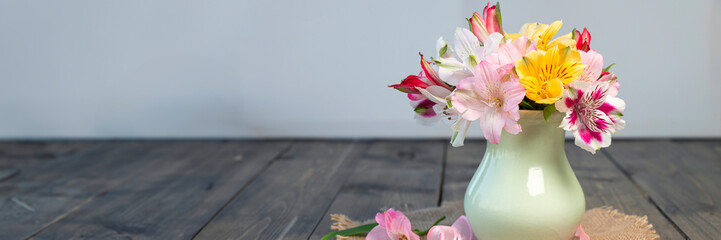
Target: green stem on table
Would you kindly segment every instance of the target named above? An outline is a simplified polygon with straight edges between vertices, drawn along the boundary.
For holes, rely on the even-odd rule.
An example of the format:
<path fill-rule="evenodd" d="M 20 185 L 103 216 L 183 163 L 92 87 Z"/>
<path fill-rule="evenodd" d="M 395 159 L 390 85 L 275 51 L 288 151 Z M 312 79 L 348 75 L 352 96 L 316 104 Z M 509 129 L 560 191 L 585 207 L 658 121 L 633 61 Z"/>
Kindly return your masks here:
<path fill-rule="evenodd" d="M 437 225 L 447 217 L 443 216 L 436 221 L 427 229 L 423 231 L 417 230 L 419 229 L 414 229 L 413 232 L 419 235 L 425 235 L 429 232 L 432 227 Z"/>
<path fill-rule="evenodd" d="M 321 238 L 321 240 L 326 240 L 337 236 L 338 235 L 345 236 L 349 236 L 362 234 L 370 232 L 374 227 L 378 225 L 377 223 L 373 223 L 369 224 L 363 225 L 356 227 L 338 231 L 335 231 L 328 234 Z"/>
<path fill-rule="evenodd" d="M 343 230 L 337 231 L 332 232 L 322 237 L 321 240 L 326 240 L 338 236 L 338 235 L 343 236 L 350 236 L 357 235 L 366 234 L 371 231 L 374 227 L 378 225 L 377 223 L 372 223 L 370 224 L 362 225 L 360 226 Z M 425 235 L 429 232 L 432 227 L 437 225 L 447 217 L 443 216 L 436 221 L 427 229 L 421 232 L 419 229 L 414 229 L 413 232 L 419 235 Z"/>

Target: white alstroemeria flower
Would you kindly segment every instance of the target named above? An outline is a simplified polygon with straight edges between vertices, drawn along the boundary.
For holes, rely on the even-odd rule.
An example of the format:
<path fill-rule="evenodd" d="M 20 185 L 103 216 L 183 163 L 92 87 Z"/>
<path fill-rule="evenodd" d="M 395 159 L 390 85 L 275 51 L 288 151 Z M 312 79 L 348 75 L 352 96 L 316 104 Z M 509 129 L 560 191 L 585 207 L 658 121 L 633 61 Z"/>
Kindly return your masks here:
<path fill-rule="evenodd" d="M 452 85 L 457 85 L 461 79 L 473 76 L 473 70 L 480 61 L 486 56 L 496 52 L 503 39 L 503 35 L 496 33 L 490 34 L 486 40 L 486 43 L 483 47 L 474 34 L 466 28 L 457 28 L 454 41 L 454 47 L 450 48 L 448 44 L 444 41 L 442 37 L 438 40 L 436 46 L 439 53 L 438 65 L 439 69 L 439 77 L 444 81 Z M 458 58 L 453 56 L 454 51 Z"/>
<path fill-rule="evenodd" d="M 451 98 L 451 92 L 444 88 L 437 86 L 432 86 L 425 89 L 417 88 L 425 98 L 438 104 L 434 105 L 434 112 L 444 113 L 439 117 L 447 118 L 448 122 L 452 123 L 451 127 L 453 131 L 451 142 L 453 147 L 459 147 L 464 145 L 464 140 L 471 121 L 466 120 L 460 117 L 460 112 L 448 105 Z"/>
<path fill-rule="evenodd" d="M 470 30 L 463 28 L 457 28 L 454 41 L 454 46 L 452 49 L 449 45 L 442 37 L 438 39 L 436 46 L 439 55 L 438 64 L 438 75 L 444 81 L 452 85 L 458 85 L 460 80 L 473 76 L 473 71 L 478 63 L 488 55 L 495 53 L 498 49 L 504 38 L 500 33 L 492 33 L 486 39 L 483 47 L 478 39 Z M 440 89 L 429 89 L 420 92 L 428 99 L 438 103 L 444 103 L 437 106 L 444 106 L 443 112 L 450 120 L 454 122 L 452 126 L 453 133 L 451 141 L 452 146 L 456 147 L 463 146 L 465 137 L 471 122 L 459 117 L 460 113 L 455 109 L 447 104 L 450 100 L 450 94 Z M 454 52 L 457 57 L 454 57 Z"/>

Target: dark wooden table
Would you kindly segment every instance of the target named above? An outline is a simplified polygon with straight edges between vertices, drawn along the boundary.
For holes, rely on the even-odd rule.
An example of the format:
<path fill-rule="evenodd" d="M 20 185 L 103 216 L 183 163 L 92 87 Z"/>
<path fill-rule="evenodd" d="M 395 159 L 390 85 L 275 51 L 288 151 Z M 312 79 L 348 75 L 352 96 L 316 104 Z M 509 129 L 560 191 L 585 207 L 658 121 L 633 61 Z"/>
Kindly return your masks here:
<path fill-rule="evenodd" d="M 465 189 L 485 150 L 485 142 L 471 141 L 463 148 L 452 148 L 443 140 L 409 141 L 280 141 L 98 141 L 76 142 L 0 142 L 0 239 L 318 239 L 329 231 L 329 213 L 344 213 L 356 219 L 370 219 L 382 207 L 410 210 L 434 206 L 444 201 L 461 200 Z M 721 140 L 646 140 L 628 141 L 616 140 L 611 147 L 593 156 L 567 142 L 567 155 L 586 194 L 587 207 L 612 206 L 628 214 L 646 215 L 663 239 L 721 239 Z"/>

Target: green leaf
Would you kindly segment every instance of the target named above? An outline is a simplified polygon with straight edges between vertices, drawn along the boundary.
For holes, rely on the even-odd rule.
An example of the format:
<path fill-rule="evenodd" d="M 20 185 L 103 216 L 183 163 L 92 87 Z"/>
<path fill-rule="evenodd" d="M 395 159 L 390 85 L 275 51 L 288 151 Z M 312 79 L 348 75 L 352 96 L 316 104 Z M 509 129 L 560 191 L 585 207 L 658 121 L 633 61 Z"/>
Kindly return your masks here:
<path fill-rule="evenodd" d="M 419 107 L 414 108 L 414 112 L 419 113 L 417 114 L 421 114 L 425 112 L 430 108 L 426 107 L 419 106 Z"/>
<path fill-rule="evenodd" d="M 348 229 L 337 231 L 332 232 L 322 237 L 321 240 L 326 240 L 337 236 L 338 235 L 345 236 L 349 236 L 362 234 L 370 232 L 374 227 L 378 225 L 377 223 L 373 223 L 369 224 L 363 225 L 360 226 Z"/>
<path fill-rule="evenodd" d="M 447 52 L 448 44 L 445 44 L 439 51 L 439 56 L 441 57 Z"/>
<path fill-rule="evenodd" d="M 530 110 L 534 110 L 533 106 L 524 100 L 522 100 L 520 104 L 523 107 L 525 107 L 529 109 Z"/>
<path fill-rule="evenodd" d="M 544 118 L 546 122 L 547 123 L 548 123 L 550 116 L 557 111 L 555 105 L 556 104 L 550 104 L 545 107 L 543 111 Z"/>
<path fill-rule="evenodd" d="M 447 217 L 443 216 L 436 221 L 427 229 L 423 231 L 421 231 L 418 229 L 414 229 L 413 232 L 419 235 L 425 235 L 429 232 L 432 227 L 437 225 Z"/>
<path fill-rule="evenodd" d="M 613 66 L 617 63 L 613 63 L 611 64 L 602 70 L 602 72 L 608 72 L 612 66 Z"/>

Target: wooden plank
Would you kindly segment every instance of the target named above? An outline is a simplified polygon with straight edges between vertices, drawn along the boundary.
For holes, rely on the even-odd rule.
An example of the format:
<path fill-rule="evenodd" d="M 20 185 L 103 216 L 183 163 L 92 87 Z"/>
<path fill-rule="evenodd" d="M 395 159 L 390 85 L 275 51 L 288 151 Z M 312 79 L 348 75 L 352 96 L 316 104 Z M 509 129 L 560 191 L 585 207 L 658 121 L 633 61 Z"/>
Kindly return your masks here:
<path fill-rule="evenodd" d="M 603 206 L 611 206 L 628 214 L 645 215 L 649 216 L 649 222 L 653 224 L 662 239 L 684 239 L 655 207 L 652 203 L 638 191 L 634 185 L 607 157 L 602 154 L 593 155 L 575 146 L 573 142 L 566 142 L 566 154 L 584 191 L 588 209 Z M 463 200 L 466 187 L 476 170 L 485 151 L 485 141 L 468 141 L 464 147 L 458 148 L 449 147 L 444 177 L 443 196 L 443 201 L 456 201 Z"/>
<path fill-rule="evenodd" d="M 113 144 L 104 144 L 73 154 L 23 168 L 21 173 L 15 177 L 0 183 L 0 239 L 20 239 L 31 235 L 77 208 L 90 201 L 117 184 L 124 179 L 131 177 L 142 159 L 151 149 L 153 145 L 132 143 L 115 143 Z"/>
<path fill-rule="evenodd" d="M 318 222 L 336 194 L 346 176 L 342 170 L 347 164 L 353 164 L 348 157 L 360 155 L 365 143 L 341 142 L 323 142 L 313 141 L 296 143 L 291 148 L 281 159 L 273 162 L 271 166 L 234 199 L 213 219 L 198 234 L 195 239 L 306 239 Z"/>
<path fill-rule="evenodd" d="M 699 158 L 710 159 L 711 164 L 717 167 L 721 166 L 721 140 L 677 140 L 672 142 L 680 146 L 693 156 Z M 715 170 L 721 170 L 720 168 L 715 168 Z"/>
<path fill-rule="evenodd" d="M 164 144 L 173 150 L 149 158 L 146 162 L 153 171 L 148 174 L 142 174 L 127 181 L 41 232 L 35 239 L 76 239 L 80 238 L 101 239 L 189 239 L 225 204 L 276 157 L 289 146 L 289 142 L 181 142 Z"/>
<path fill-rule="evenodd" d="M 667 217 L 691 239 L 715 239 L 721 236 L 721 190 L 718 185 L 721 181 L 721 158 L 716 154 L 710 154 L 716 151 L 708 147 L 704 153 L 697 150 L 706 148 L 699 144 L 684 145 L 668 141 L 619 141 L 606 151 L 621 168 L 626 172 L 663 212 Z"/>
<path fill-rule="evenodd" d="M 99 142 L 89 141 L 55 141 L 53 142 L 37 141 L 17 142 L 15 141 L 0 141 L 0 160 L 1 158 L 0 167 L 10 163 L 25 163 L 35 161 L 47 161 L 61 157 L 65 157 L 79 152 L 83 150 L 100 144 Z"/>
<path fill-rule="evenodd" d="M 97 142 L 60 141 L 56 142 L 16 142 L 0 141 L 0 181 L 6 180 L 19 175 L 22 171 L 22 168 L 27 168 L 37 164 L 43 164 L 59 158 L 69 156 L 98 145 Z"/>
<path fill-rule="evenodd" d="M 443 184 L 443 192 L 441 198 L 442 201 L 462 201 L 468 184 L 475 173 L 484 155 L 486 147 L 486 140 L 474 140 L 472 141 L 466 141 L 464 147 L 453 147 L 448 144 L 447 156 Z"/>
<path fill-rule="evenodd" d="M 439 196 L 445 145 L 444 141 L 377 141 L 372 143 L 365 153 L 350 170 L 348 179 L 309 239 L 319 239 L 330 231 L 330 213 L 341 213 L 358 220 L 372 219 L 378 211 L 391 207 L 403 211 L 432 207 L 437 205 Z M 453 220 L 448 220 L 447 224 L 451 224 Z"/>
<path fill-rule="evenodd" d="M 583 189 L 586 200 L 587 209 L 605 206 L 611 206 L 626 214 L 643 216 L 644 215 L 648 216 L 648 220 L 662 239 L 685 239 L 653 204 L 617 166 L 604 154 L 598 152 L 594 155 L 578 147 L 571 141 L 566 143 L 566 153 L 570 163 Z M 614 148 L 617 141 L 610 148 Z"/>

